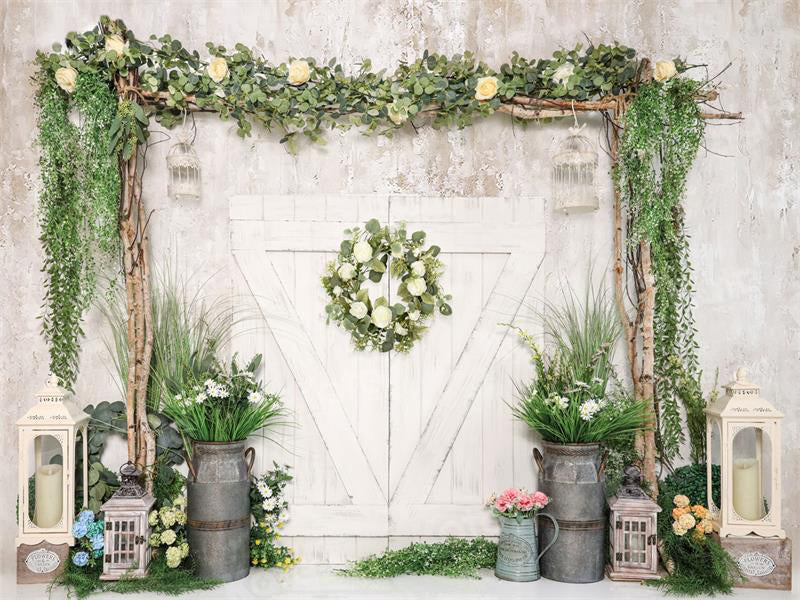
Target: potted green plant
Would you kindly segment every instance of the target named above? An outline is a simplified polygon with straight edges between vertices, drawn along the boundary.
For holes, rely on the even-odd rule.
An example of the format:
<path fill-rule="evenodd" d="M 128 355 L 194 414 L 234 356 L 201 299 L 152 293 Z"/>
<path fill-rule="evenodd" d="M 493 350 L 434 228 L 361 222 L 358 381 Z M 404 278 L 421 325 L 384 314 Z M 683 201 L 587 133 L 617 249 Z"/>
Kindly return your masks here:
<path fill-rule="evenodd" d="M 532 382 L 517 385 L 519 402 L 513 407 L 513 414 L 541 436 L 543 453 L 535 448 L 534 457 L 539 468 L 539 488 L 553 500 L 547 512 L 559 521 L 560 534 L 551 551 L 541 559 L 542 576 L 559 581 L 585 583 L 602 580 L 604 574 L 605 554 L 605 517 L 604 466 L 601 445 L 631 434 L 644 426 L 647 413 L 644 403 L 634 401 L 617 386 L 613 364 L 613 352 L 622 330 L 613 303 L 603 289 L 596 290 L 590 286 L 582 300 L 572 292 L 565 293 L 563 305 L 548 305 L 542 315 L 546 345 L 544 350 L 529 333 L 519 329 L 521 338 L 531 351 L 534 374 Z M 540 545 L 545 546 L 555 539 L 555 529 L 542 522 Z"/>
<path fill-rule="evenodd" d="M 245 448 L 247 438 L 260 430 L 272 428 L 280 422 L 284 413 L 279 395 L 265 393 L 254 375 L 262 359 L 258 354 L 242 370 L 234 357 L 229 368 L 217 365 L 201 380 L 186 385 L 181 393 L 164 397 L 164 413 L 172 419 L 185 440 L 190 475 L 187 482 L 188 516 L 187 531 L 190 550 L 199 576 L 227 582 L 243 578 L 249 573 L 250 475 L 255 455 L 254 448 Z"/>

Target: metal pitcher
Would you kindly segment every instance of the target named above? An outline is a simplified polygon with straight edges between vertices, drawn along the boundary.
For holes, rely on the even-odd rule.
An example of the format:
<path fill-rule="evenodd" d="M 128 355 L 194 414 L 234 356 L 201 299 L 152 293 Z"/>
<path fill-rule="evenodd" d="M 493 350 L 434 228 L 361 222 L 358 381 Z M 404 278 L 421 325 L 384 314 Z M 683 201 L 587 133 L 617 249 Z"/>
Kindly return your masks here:
<path fill-rule="evenodd" d="M 500 516 L 501 531 L 498 546 L 495 574 L 498 578 L 510 581 L 523 582 L 534 581 L 540 579 L 539 559 L 552 547 L 558 536 L 559 527 L 557 522 L 551 515 L 540 513 L 531 518 L 511 518 Z M 545 517 L 551 520 L 555 531 L 555 535 L 542 551 L 538 552 L 538 528 L 537 517 Z"/>
<path fill-rule="evenodd" d="M 187 459 L 190 473 L 187 483 L 187 528 L 188 540 L 197 575 L 225 582 L 239 580 L 249 575 L 250 561 L 249 553 L 250 513 L 250 475 L 255 455 L 254 448 L 245 448 L 245 441 L 225 443 L 192 441 L 192 457 Z"/>

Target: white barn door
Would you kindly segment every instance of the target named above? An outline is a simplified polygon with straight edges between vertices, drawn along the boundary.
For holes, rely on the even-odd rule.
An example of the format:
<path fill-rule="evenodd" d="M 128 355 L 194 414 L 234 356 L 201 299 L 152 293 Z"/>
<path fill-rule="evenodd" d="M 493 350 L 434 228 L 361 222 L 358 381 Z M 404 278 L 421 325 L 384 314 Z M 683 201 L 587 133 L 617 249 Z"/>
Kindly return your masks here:
<path fill-rule="evenodd" d="M 533 485 L 529 440 L 524 429 L 514 423 L 506 403 L 513 400 L 512 379 L 529 376 L 526 353 L 514 343 L 514 333 L 498 324 L 515 320 L 533 296 L 544 255 L 543 202 L 537 198 L 426 198 L 406 196 L 274 196 L 235 196 L 230 203 L 231 245 L 238 272 L 233 275 L 235 305 L 256 307 L 264 327 L 246 327 L 234 340 L 234 349 L 244 356 L 259 352 L 265 355 L 265 379 L 271 389 L 281 391 L 297 425 L 280 433 L 276 442 L 256 440 L 261 471 L 270 467 L 273 460 L 292 465 L 295 479 L 290 489 L 291 519 L 285 530 L 307 562 L 340 562 L 423 537 L 496 535 L 496 525 L 482 505 L 490 492 L 512 485 Z M 355 352 L 346 332 L 325 322 L 326 297 L 319 282 L 325 263 L 335 257 L 345 229 L 373 218 L 392 224 L 407 222 L 408 231 L 425 230 L 429 244 L 439 244 L 446 269 L 442 284 L 452 296 L 453 316 L 437 316 L 422 340 L 408 354 Z M 391 297 L 395 287 L 385 278 L 382 293 Z"/>

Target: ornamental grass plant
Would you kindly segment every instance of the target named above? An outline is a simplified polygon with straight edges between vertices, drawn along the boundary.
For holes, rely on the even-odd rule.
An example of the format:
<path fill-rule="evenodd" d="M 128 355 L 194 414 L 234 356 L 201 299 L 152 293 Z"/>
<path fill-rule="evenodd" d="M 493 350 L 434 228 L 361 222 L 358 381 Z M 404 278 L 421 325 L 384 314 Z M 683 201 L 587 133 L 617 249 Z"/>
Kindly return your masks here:
<path fill-rule="evenodd" d="M 564 293 L 562 306 L 548 303 L 541 315 L 548 349 L 541 349 L 531 334 L 517 327 L 519 335 L 531 352 L 535 378 L 529 383 L 517 383 L 518 403 L 511 408 L 515 416 L 541 435 L 545 441 L 566 444 L 611 442 L 630 435 L 644 426 L 647 413 L 645 404 L 632 398 L 622 390 L 616 378 L 613 363 L 614 348 L 621 334 L 621 328 L 613 302 L 604 288 L 596 289 L 590 285 L 582 299 L 571 290 Z"/>
<path fill-rule="evenodd" d="M 259 353 L 242 369 L 234 356 L 228 369 L 217 363 L 205 377 L 193 382 L 187 383 L 180 393 L 164 396 L 163 411 L 173 421 L 185 440 L 208 442 L 231 442 L 243 440 L 262 429 L 269 429 L 283 423 L 284 411 L 280 396 L 265 392 L 254 374 L 262 361 Z"/>

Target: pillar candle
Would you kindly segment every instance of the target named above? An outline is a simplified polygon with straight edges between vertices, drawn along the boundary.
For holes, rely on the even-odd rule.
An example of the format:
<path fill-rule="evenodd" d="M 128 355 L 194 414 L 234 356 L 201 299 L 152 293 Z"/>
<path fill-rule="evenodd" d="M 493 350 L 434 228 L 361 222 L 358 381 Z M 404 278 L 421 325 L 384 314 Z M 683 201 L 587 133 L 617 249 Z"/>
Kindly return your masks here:
<path fill-rule="evenodd" d="M 762 517 L 761 502 L 761 491 L 759 483 L 758 461 L 754 458 L 735 459 L 733 466 L 733 506 L 737 514 L 748 520 L 757 520 Z"/>
<path fill-rule="evenodd" d="M 62 517 L 63 483 L 63 465 L 53 464 L 38 466 L 35 476 L 35 504 L 34 521 L 37 527 L 44 528 L 50 528 L 56 526 Z"/>

